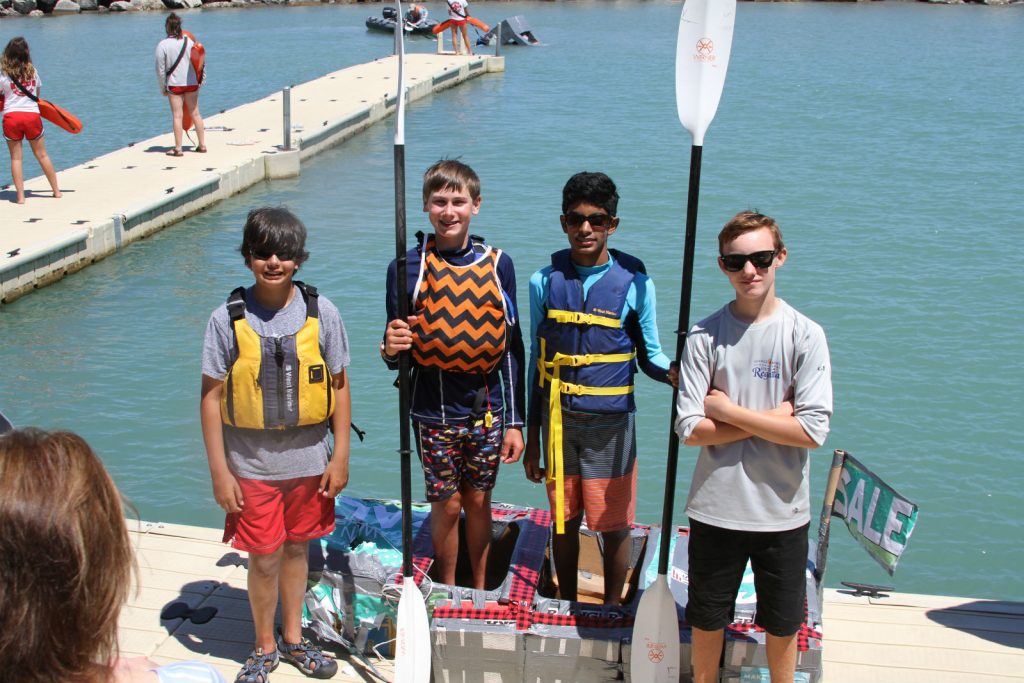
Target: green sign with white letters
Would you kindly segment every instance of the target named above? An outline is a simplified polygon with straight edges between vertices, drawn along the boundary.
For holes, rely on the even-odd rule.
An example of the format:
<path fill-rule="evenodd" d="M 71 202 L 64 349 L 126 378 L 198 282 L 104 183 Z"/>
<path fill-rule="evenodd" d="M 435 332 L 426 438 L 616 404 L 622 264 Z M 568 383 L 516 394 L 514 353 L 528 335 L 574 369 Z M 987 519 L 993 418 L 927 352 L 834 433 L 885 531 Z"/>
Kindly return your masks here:
<path fill-rule="evenodd" d="M 918 514 L 918 507 L 889 486 L 856 459 L 847 454 L 844 460 L 840 481 L 836 492 L 832 514 L 845 520 L 850 532 L 876 561 L 892 575 L 914 529 Z"/>

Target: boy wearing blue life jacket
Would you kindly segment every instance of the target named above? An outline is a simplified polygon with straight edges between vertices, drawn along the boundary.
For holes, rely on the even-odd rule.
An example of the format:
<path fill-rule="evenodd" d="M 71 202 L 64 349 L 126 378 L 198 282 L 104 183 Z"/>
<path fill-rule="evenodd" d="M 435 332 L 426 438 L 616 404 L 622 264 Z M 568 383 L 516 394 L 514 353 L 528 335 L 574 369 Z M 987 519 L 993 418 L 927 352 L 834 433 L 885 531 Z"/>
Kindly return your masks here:
<path fill-rule="evenodd" d="M 255 280 L 253 286 L 237 289 L 211 314 L 204 340 L 202 364 L 201 419 L 216 503 L 227 512 L 224 540 L 249 554 L 248 595 L 255 631 L 255 646 L 235 680 L 239 683 L 265 683 L 282 658 L 310 677 L 327 679 L 335 674 L 338 664 L 301 635 L 301 620 L 308 570 L 307 542 L 334 530 L 334 497 L 348 484 L 350 394 L 346 368 L 349 362 L 348 342 L 338 309 L 315 289 L 292 278 L 310 254 L 305 250 L 306 228 L 299 219 L 286 209 L 266 207 L 249 212 L 240 251 Z M 275 611 L 280 600 L 282 624 L 279 637 L 274 634 Z M 327 428 L 334 436 L 333 454 Z"/>
<path fill-rule="evenodd" d="M 478 214 L 481 202 L 479 177 L 467 164 L 454 160 L 440 160 L 424 173 L 423 203 L 434 233 L 425 237 L 419 232 L 419 244 L 407 252 L 407 282 L 397 284 L 397 263 L 393 260 L 388 267 L 386 305 L 388 323 L 379 351 L 389 368 L 398 369 L 398 353 L 411 350 L 411 417 L 426 484 L 426 499 L 430 501 L 435 580 L 454 586 L 458 553 L 460 512 L 464 509 L 467 552 L 472 570 L 474 588 L 483 589 L 491 537 L 491 491 L 495 484 L 499 463 L 518 462 L 524 448 L 522 433 L 525 393 L 522 386 L 524 351 L 517 313 L 515 273 L 511 257 L 469 233 L 471 218 Z M 398 295 L 409 297 L 411 314 L 406 321 L 398 318 Z"/>
<path fill-rule="evenodd" d="M 530 277 L 531 335 L 531 364 L 527 446 L 524 462 L 527 478 L 537 483 L 545 478 L 554 519 L 553 552 L 561 599 L 576 600 L 580 527 L 585 513 L 588 528 L 602 534 L 604 556 L 605 604 L 619 604 L 631 549 L 627 542 L 635 511 L 636 469 L 634 378 L 638 366 L 653 380 L 675 384 L 675 372 L 660 345 L 656 322 L 654 285 L 640 260 L 608 247 L 608 240 L 618 227 L 617 205 L 619 197 L 614 182 L 604 173 L 582 172 L 571 177 L 563 189 L 561 225 L 571 248 L 554 253 L 549 264 Z M 540 467 L 540 435 L 545 432 L 545 468 Z"/>

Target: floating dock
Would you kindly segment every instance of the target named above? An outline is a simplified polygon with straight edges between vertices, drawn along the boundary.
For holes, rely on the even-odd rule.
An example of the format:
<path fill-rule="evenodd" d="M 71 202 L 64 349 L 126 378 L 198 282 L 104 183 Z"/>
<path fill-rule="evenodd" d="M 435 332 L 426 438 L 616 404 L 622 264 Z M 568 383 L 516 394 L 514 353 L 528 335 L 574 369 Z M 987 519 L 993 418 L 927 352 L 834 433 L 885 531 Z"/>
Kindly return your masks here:
<path fill-rule="evenodd" d="M 825 639 L 823 649 L 825 683 L 1024 683 L 1024 603 L 895 593 L 877 599 L 848 593 L 826 588 L 824 602 Z M 120 620 L 120 641 L 123 657 L 146 656 L 159 664 L 195 659 L 212 663 L 229 681 L 233 679 L 252 646 L 253 632 L 246 594 L 246 560 L 221 541 L 222 530 L 187 526 L 128 521 L 139 564 L 138 586 Z M 197 625 L 186 619 L 160 620 L 160 613 L 169 603 L 183 601 L 193 608 L 216 607 L 216 615 L 207 623 Z M 337 654 L 340 666 L 334 681 L 374 681 L 364 665 L 341 649 Z M 271 675 L 274 683 L 309 680 L 289 665 L 282 665 Z M 390 680 L 394 672 L 390 661 L 372 659 L 373 665 Z"/>
<path fill-rule="evenodd" d="M 397 102 L 397 58 L 392 56 L 332 73 L 290 89 L 290 146 L 285 150 L 284 92 L 204 118 L 208 153 L 195 153 L 186 142 L 183 157 L 165 156 L 174 144 L 170 131 L 57 173 L 63 197 L 54 201 L 44 176 L 26 180 L 26 203 L 13 204 L 13 185 L 0 195 L 0 303 L 7 303 L 112 254 L 132 242 L 175 223 L 261 181 L 299 175 L 302 160 L 335 145 L 394 112 Z M 410 102 L 486 73 L 504 71 L 503 57 L 408 53 L 405 57 L 406 92 Z"/>

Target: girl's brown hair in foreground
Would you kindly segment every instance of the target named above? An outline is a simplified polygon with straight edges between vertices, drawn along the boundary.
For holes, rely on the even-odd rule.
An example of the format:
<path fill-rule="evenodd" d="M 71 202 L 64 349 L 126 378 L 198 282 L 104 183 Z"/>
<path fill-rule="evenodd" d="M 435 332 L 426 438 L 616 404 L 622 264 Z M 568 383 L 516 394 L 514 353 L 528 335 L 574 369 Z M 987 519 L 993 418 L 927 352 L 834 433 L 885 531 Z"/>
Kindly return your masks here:
<path fill-rule="evenodd" d="M 106 683 L 113 678 L 112 664 L 117 656 L 117 617 L 128 596 L 134 559 L 124 516 L 124 503 L 117 487 L 90 446 L 76 434 L 25 429 L 0 436 L 0 660 L 4 669 L 22 683 Z"/>
<path fill-rule="evenodd" d="M 0 58 L 0 70 L 21 82 L 26 83 L 34 78 L 36 72 L 31 60 L 30 50 L 26 40 L 19 36 L 10 40 L 4 50 L 3 54 Z"/>

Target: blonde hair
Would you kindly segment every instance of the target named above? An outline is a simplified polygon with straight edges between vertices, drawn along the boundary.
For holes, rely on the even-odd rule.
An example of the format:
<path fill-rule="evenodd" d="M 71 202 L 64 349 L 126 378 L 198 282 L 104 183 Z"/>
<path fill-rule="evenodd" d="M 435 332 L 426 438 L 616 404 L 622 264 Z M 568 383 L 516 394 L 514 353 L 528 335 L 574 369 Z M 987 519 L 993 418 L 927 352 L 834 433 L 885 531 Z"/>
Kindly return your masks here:
<path fill-rule="evenodd" d="M 741 235 L 750 232 L 762 229 L 768 229 L 772 237 L 775 250 L 782 250 L 784 246 L 781 230 L 776 221 L 771 217 L 754 211 L 744 211 L 737 214 L 728 221 L 720 232 L 718 237 L 720 254 L 725 246 Z"/>
<path fill-rule="evenodd" d="M 80 436 L 69 432 L 49 433 L 34 429 L 17 430 L 0 437 L 0 662 L 23 683 L 52 683 L 56 681 L 85 681 L 105 683 L 113 678 L 112 664 L 118 654 L 117 629 L 119 613 L 128 596 L 135 561 L 124 516 L 124 500 L 96 454 Z"/>
<path fill-rule="evenodd" d="M 36 70 L 31 61 L 30 51 L 26 40 L 19 36 L 10 40 L 4 50 L 3 54 L 0 58 L 0 70 L 24 84 L 35 78 Z"/>
<path fill-rule="evenodd" d="M 442 159 L 430 166 L 424 174 L 422 194 L 424 205 L 429 202 L 432 193 L 443 190 L 451 190 L 457 192 L 465 191 L 475 203 L 480 194 L 481 186 L 480 179 L 472 168 L 463 162 L 452 159 Z"/>

